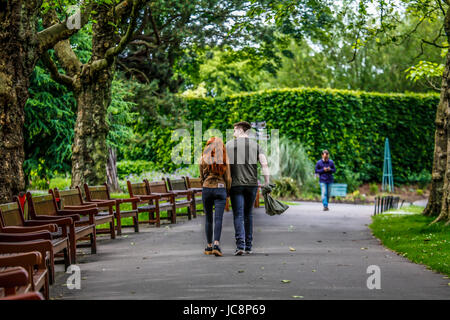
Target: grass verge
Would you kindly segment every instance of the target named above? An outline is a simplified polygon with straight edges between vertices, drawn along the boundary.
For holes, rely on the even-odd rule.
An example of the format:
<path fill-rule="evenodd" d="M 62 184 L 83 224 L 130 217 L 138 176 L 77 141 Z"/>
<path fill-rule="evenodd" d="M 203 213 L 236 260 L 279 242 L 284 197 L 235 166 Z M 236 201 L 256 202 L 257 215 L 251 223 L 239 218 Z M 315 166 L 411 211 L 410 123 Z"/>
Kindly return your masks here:
<path fill-rule="evenodd" d="M 373 222 L 370 227 L 374 235 L 382 241 L 383 245 L 407 258 L 412 262 L 425 265 L 435 271 L 443 273 L 450 277 L 450 225 L 446 227 L 444 223 L 429 224 L 435 219 L 421 215 L 423 208 L 412 206 L 395 211 L 402 211 L 411 212 L 411 214 L 382 214 L 372 217 Z"/>

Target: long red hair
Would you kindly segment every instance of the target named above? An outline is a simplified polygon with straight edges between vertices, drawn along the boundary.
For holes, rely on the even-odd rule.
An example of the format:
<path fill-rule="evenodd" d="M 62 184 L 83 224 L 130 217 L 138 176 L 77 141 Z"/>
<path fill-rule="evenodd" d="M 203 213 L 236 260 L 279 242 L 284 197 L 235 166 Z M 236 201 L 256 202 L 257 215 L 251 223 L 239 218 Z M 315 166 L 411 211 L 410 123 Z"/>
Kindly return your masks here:
<path fill-rule="evenodd" d="M 206 164 L 208 168 L 209 172 L 215 173 L 221 175 L 225 174 L 227 167 L 227 159 L 226 148 L 221 138 L 215 137 L 211 137 L 207 142 L 204 150 L 202 156 L 202 164 Z"/>

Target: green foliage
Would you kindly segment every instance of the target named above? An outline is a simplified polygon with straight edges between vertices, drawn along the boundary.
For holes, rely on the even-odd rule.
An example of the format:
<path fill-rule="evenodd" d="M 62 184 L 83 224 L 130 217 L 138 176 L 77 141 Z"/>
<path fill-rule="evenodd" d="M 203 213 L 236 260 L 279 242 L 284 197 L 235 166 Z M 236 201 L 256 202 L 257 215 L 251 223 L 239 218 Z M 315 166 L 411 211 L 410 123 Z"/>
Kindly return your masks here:
<path fill-rule="evenodd" d="M 362 183 L 360 179 L 361 174 L 359 172 L 355 172 L 351 169 L 350 168 L 345 166 L 345 167 L 339 170 L 337 170 L 334 176 L 334 181 L 337 183 L 342 183 L 347 184 L 347 192 L 350 193 L 355 191 Z"/>
<path fill-rule="evenodd" d="M 419 214 L 399 215 L 382 214 L 373 217 L 373 222 L 370 226 L 374 235 L 382 241 L 383 245 L 395 251 L 415 263 L 419 263 L 428 266 L 433 270 L 450 275 L 450 225 L 445 226 L 445 222 L 441 222 L 430 225 L 434 218 L 424 216 Z M 410 206 L 403 211 L 420 213 L 424 208 Z"/>
<path fill-rule="evenodd" d="M 370 183 L 369 186 L 369 193 L 372 195 L 376 195 L 379 191 L 378 185 L 375 183 Z"/>
<path fill-rule="evenodd" d="M 283 177 L 278 179 L 274 179 L 273 182 L 275 184 L 275 188 L 273 189 L 272 193 L 274 197 L 280 197 L 284 198 L 297 199 L 299 198 L 301 193 L 296 181 L 292 178 L 288 177 Z"/>
<path fill-rule="evenodd" d="M 418 183 L 419 188 L 423 189 L 426 188 L 429 183 L 431 183 L 432 175 L 430 174 L 432 173 L 427 170 L 422 170 L 421 172 L 417 173 L 411 173 L 407 178 L 407 183 L 412 184 Z"/>
<path fill-rule="evenodd" d="M 65 87 L 53 81 L 39 64 L 35 69 L 31 78 L 31 85 L 29 90 L 30 96 L 25 105 L 25 117 L 24 134 L 26 159 L 24 163 L 24 170 L 26 175 L 34 180 L 37 177 L 47 179 L 53 176 L 57 173 L 63 173 L 71 170 L 71 146 L 74 134 L 73 130 L 75 122 L 75 100 L 72 93 L 68 91 Z"/>
<path fill-rule="evenodd" d="M 153 162 L 142 160 L 123 160 L 117 162 L 117 167 L 118 177 L 121 179 L 131 174 L 136 175 L 140 175 L 141 173 L 150 171 L 154 170 L 155 166 Z"/>
<path fill-rule="evenodd" d="M 302 144 L 294 140 L 290 140 L 285 137 L 281 137 L 279 144 L 279 171 L 274 168 L 270 167 L 270 171 L 274 179 L 281 179 L 287 177 L 289 177 L 293 179 L 302 192 L 308 192 L 315 189 L 317 182 L 314 177 L 314 163 L 309 159 L 306 151 Z M 274 161 L 269 158 L 269 165 L 273 165 Z"/>
<path fill-rule="evenodd" d="M 325 89 L 306 89 L 299 88 L 261 91 L 218 98 L 187 98 L 189 121 L 203 120 L 203 129 L 214 128 L 223 131 L 232 128 L 232 124 L 241 120 L 266 120 L 268 129 L 279 129 L 279 136 L 285 136 L 306 146 L 308 157 L 312 159 L 319 159 L 321 150 L 328 149 L 337 169 L 336 181 L 349 184 L 350 192 L 362 181 L 377 181 L 381 180 L 384 155 L 384 140 L 387 136 L 391 143 L 391 150 L 394 178 L 399 183 L 405 183 L 408 175 L 431 169 L 434 143 L 434 118 L 439 99 L 438 94 L 387 94 Z M 405 155 L 414 161 L 404 163 Z"/>

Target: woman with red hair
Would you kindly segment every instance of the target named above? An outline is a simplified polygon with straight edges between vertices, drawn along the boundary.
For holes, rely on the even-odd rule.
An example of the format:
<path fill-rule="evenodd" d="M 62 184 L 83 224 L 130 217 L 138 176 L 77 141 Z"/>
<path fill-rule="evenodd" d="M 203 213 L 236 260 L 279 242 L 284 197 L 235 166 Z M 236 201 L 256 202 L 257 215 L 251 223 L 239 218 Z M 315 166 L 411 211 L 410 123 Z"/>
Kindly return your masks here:
<path fill-rule="evenodd" d="M 227 195 L 231 186 L 231 179 L 229 162 L 227 157 L 226 148 L 222 140 L 217 137 L 212 137 L 207 142 L 200 161 L 200 175 L 203 187 L 202 194 L 203 207 L 206 217 L 205 229 L 207 241 L 207 246 L 203 252 L 208 255 L 213 254 L 216 256 L 223 256 L 219 245 L 222 227 L 222 220 L 226 202 Z M 215 210 L 214 218 L 213 220 L 213 206 Z M 214 234 L 214 245 L 213 242 L 213 232 Z M 214 227 L 213 226 L 214 219 Z"/>

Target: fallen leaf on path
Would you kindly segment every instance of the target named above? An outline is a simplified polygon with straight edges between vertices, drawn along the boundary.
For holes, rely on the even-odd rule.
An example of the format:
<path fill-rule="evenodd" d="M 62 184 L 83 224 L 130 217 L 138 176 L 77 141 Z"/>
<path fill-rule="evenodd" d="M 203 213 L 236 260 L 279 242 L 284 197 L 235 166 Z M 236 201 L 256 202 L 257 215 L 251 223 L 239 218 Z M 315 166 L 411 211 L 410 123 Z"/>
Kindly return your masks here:
<path fill-rule="evenodd" d="M 367 250 L 369 248 L 363 247 L 362 246 L 361 250 Z"/>
<path fill-rule="evenodd" d="M 133 242 L 129 243 L 132 245 L 135 245 L 135 243 Z"/>
<path fill-rule="evenodd" d="M 282 283 L 289 283 L 292 281 L 290 280 L 281 280 Z"/>
<path fill-rule="evenodd" d="M 299 298 L 300 299 L 305 297 L 303 296 L 298 296 L 295 295 L 291 297 L 294 298 Z"/>
<path fill-rule="evenodd" d="M 312 272 L 316 272 L 318 270 L 313 269 Z"/>
<path fill-rule="evenodd" d="M 292 247 L 289 247 L 289 250 L 292 251 L 296 251 L 296 249 Z"/>
<path fill-rule="evenodd" d="M 127 235 L 122 235 L 123 238 L 127 238 L 129 236 Z"/>
<path fill-rule="evenodd" d="M 261 270 L 264 270 L 264 267 L 261 267 Z"/>
<path fill-rule="evenodd" d="M 244 273 L 244 270 L 238 270 L 238 273 Z"/>

